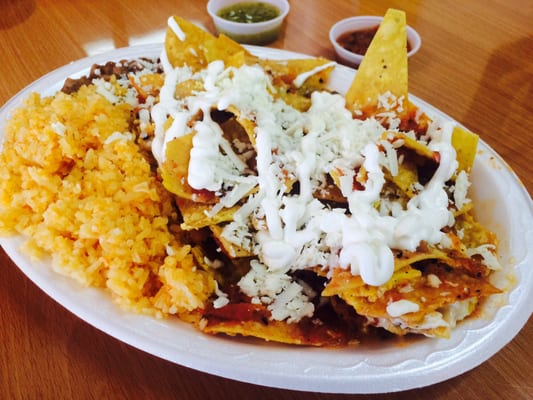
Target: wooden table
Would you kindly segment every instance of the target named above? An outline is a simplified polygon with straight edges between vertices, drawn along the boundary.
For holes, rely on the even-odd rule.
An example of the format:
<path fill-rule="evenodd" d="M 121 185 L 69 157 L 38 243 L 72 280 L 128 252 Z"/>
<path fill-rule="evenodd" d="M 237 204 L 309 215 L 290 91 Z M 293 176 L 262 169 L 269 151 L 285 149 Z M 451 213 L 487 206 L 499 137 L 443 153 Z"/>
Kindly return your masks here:
<path fill-rule="evenodd" d="M 479 133 L 482 139 L 499 152 L 516 172 L 529 192 L 533 192 L 533 60 L 533 3 L 518 0 L 466 1 L 443 0 L 421 1 L 351 1 L 294 0 L 281 38 L 271 46 L 318 56 L 334 57 L 328 38 L 329 27 L 338 19 L 357 14 L 382 15 L 388 7 L 404 8 L 409 22 L 423 37 L 422 49 L 410 61 L 410 91 Z M 173 398 L 188 399 L 337 399 L 345 396 L 301 392 L 262 387 L 208 375 L 154 357 L 111 338 L 76 317 L 48 297 L 25 277 L 2 251 L 0 260 L 0 399 L 120 398 L 159 399 Z M 160 37 L 169 15 L 177 14 L 201 23 L 211 30 L 213 26 L 205 10 L 206 1 L 152 0 L 125 1 L 3 0 L 0 6 L 0 104 L 4 103 L 26 85 L 55 68 L 91 54 Z M 529 322 L 513 341 L 488 361 L 473 370 L 455 378 L 426 388 L 388 395 L 356 396 L 351 398 L 400 399 L 533 399 L 533 322 Z"/>

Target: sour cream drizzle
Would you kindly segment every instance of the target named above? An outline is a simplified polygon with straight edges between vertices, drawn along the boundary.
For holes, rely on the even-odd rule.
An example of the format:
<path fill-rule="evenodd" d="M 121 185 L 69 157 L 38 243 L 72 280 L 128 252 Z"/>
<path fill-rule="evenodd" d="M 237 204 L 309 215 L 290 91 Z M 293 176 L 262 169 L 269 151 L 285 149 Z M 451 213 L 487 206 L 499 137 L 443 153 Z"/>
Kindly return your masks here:
<path fill-rule="evenodd" d="M 306 80 L 310 77 L 324 70 L 332 67 L 336 65 L 336 63 L 332 62 L 321 65 L 307 72 L 303 73 L 299 75 L 294 79 L 293 84 L 297 87 L 301 87 Z"/>
<path fill-rule="evenodd" d="M 200 73 L 192 74 L 188 68 L 172 68 L 169 63 L 164 63 L 166 77 L 160 100 L 151 113 L 157 127 L 152 152 L 160 163 L 164 162 L 167 143 L 177 137 L 195 131 L 190 159 L 188 182 L 192 187 L 217 192 L 224 190 L 216 211 L 245 199 L 234 220 L 224 228 L 223 237 L 239 246 L 247 247 L 258 256 L 255 266 L 240 283 L 242 291 L 272 307 L 273 315 L 288 315 L 276 309 L 278 296 L 284 296 L 283 304 L 292 310 L 288 319 L 296 320 L 312 312 L 302 287 L 295 283 L 280 285 L 277 289 L 266 292 L 262 288 L 266 281 L 288 275 L 292 271 L 319 265 L 325 269 L 340 267 L 360 276 L 366 284 L 379 285 L 386 283 L 394 273 L 394 257 L 391 249 L 415 250 L 422 240 L 434 245 L 443 242 L 442 228 L 453 223 L 453 215 L 448 208 L 448 197 L 444 187 L 457 168 L 456 153 L 451 143 L 452 123 L 433 124 L 428 131 L 429 147 L 440 155 L 439 166 L 430 181 L 408 203 L 406 208 L 392 207 L 393 212 L 384 213 L 376 206 L 385 181 L 383 169 L 397 169 L 398 161 L 396 151 L 390 146 L 380 146 L 385 130 L 375 119 L 355 120 L 346 108 L 343 96 L 324 92 L 313 92 L 311 108 L 306 112 L 300 112 L 272 96 L 270 77 L 258 66 L 226 67 L 217 60 Z M 248 118 L 256 123 L 255 140 L 257 175 L 245 173 L 246 166 L 223 136 L 220 128 L 210 117 L 211 109 L 226 110 L 230 107 L 239 110 L 241 118 Z M 328 174 L 334 170 L 340 172 L 340 188 L 348 203 L 348 210 L 331 208 L 315 198 L 314 194 L 323 188 Z M 174 99 L 175 85 L 186 79 L 202 80 L 204 90 L 184 99 Z M 363 191 L 354 189 L 354 175 L 359 166 L 367 172 Z M 172 18 L 168 24 L 182 41 L 184 36 Z M 299 182 L 299 192 L 291 195 L 289 190 L 294 180 Z M 199 109 L 204 114 L 201 120 L 193 120 Z M 174 119 L 169 129 L 164 127 L 169 116 Z M 302 84 L 309 76 L 304 74 L 297 83 Z M 290 302 L 306 305 L 299 308 Z M 292 295 L 287 300 L 288 286 Z M 247 196 L 255 186 L 254 194 Z"/>
<path fill-rule="evenodd" d="M 174 18 L 175 17 L 169 17 L 168 21 L 168 25 L 172 30 L 178 38 L 179 40 L 184 41 L 186 38 L 186 34 L 183 32 Z"/>

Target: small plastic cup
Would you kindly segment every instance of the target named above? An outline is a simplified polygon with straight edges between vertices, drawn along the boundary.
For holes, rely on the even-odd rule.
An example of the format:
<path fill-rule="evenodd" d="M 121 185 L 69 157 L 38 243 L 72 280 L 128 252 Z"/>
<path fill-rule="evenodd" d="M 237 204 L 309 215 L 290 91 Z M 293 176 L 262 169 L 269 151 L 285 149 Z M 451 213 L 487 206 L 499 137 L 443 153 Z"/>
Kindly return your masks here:
<path fill-rule="evenodd" d="M 216 29 L 219 34 L 224 34 L 234 40 L 242 44 L 265 45 L 275 41 L 279 36 L 283 22 L 290 9 L 290 6 L 287 0 L 261 0 L 260 2 L 272 5 L 276 7 L 280 10 L 280 14 L 275 18 L 270 20 L 259 22 L 245 23 L 230 21 L 222 18 L 217 14 L 221 9 L 239 3 L 248 2 L 245 0 L 210 0 L 207 5 L 207 11 L 213 20 Z"/>

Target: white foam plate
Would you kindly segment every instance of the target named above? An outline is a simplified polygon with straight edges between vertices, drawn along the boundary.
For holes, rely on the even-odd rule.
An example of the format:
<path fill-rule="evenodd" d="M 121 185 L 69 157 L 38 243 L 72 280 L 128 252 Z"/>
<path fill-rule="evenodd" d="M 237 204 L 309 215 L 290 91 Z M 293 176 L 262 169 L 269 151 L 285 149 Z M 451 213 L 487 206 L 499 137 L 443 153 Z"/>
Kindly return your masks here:
<path fill-rule="evenodd" d="M 490 358 L 510 341 L 526 323 L 533 310 L 533 208 L 531 198 L 516 176 L 494 150 L 481 140 L 472 176 L 471 196 L 476 204 L 480 220 L 497 233 L 501 241 L 500 262 L 516 274 L 517 283 L 507 297 L 506 303 L 489 319 L 476 319 L 460 324 L 448 339 L 424 339 L 415 341 L 407 346 L 355 347 L 336 349 L 306 348 L 254 341 L 204 335 L 188 324 L 173 318 L 161 320 L 124 311 L 114 304 L 106 291 L 93 288 L 82 288 L 75 281 L 52 272 L 48 261 L 32 262 L 18 251 L 22 237 L 2 238 L 0 244 L 24 274 L 56 301 L 89 324 L 118 339 L 148 353 L 187 367 L 228 378 L 272 387 L 321 392 L 350 393 L 379 393 L 405 390 L 430 385 L 464 373 Z M 60 89 L 66 76 L 77 77 L 87 73 L 93 63 L 147 56 L 156 57 L 161 53 L 162 45 L 144 45 L 121 49 L 77 61 L 56 70 L 36 81 L 21 91 L 0 109 L 0 131 L 3 135 L 6 119 L 30 92 L 35 91 L 47 96 Z M 339 65 L 332 74 L 331 88 L 343 92 L 349 86 L 355 71 Z M 271 58 L 288 58 L 302 55 L 274 49 L 249 47 L 258 55 Z M 431 115 L 447 116 L 411 95 L 412 100 Z"/>

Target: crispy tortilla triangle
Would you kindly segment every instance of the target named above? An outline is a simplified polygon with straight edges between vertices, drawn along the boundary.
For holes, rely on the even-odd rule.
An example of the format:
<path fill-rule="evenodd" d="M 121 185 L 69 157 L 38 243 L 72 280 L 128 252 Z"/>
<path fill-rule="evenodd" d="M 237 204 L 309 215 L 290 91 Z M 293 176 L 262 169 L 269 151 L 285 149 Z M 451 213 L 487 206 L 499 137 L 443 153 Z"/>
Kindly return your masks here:
<path fill-rule="evenodd" d="M 208 63 L 212 61 L 219 60 L 224 61 L 226 66 L 240 67 L 240 66 L 244 65 L 247 58 L 252 56 L 243 46 L 222 34 L 214 40 L 208 41 L 205 46 L 206 56 Z"/>
<path fill-rule="evenodd" d="M 385 174 L 387 180 L 389 180 L 396 185 L 407 198 L 411 198 L 416 195 L 416 191 L 415 184 L 419 182 L 417 166 L 412 160 L 405 160 L 398 165 L 398 173 L 393 176 L 388 173 Z"/>
<path fill-rule="evenodd" d="M 469 172 L 473 166 L 476 154 L 478 141 L 479 139 L 478 135 L 459 126 L 456 126 L 452 134 L 452 143 L 457 153 L 456 157 L 459 164 L 458 171 L 463 171 Z"/>
<path fill-rule="evenodd" d="M 351 85 L 346 95 L 346 102 L 351 109 L 363 111 L 364 115 L 374 115 L 378 107 L 379 97 L 388 92 L 396 98 L 407 102 L 408 96 L 408 72 L 406 26 L 406 17 L 403 11 L 389 9 L 385 15 L 375 36 L 370 45 Z"/>
<path fill-rule="evenodd" d="M 311 104 L 310 95 L 313 91 L 322 90 L 326 90 L 330 75 L 335 66 L 328 60 L 323 58 L 307 58 L 305 59 L 273 60 L 260 60 L 258 61 L 266 71 L 272 74 L 273 85 L 276 89 L 276 96 L 283 99 L 286 103 L 301 111 L 307 110 Z M 317 71 L 306 77 L 306 73 L 312 71 Z M 300 83 L 297 79 L 307 77 Z"/>
<path fill-rule="evenodd" d="M 205 46 L 216 39 L 211 34 L 193 23 L 175 15 L 172 22 L 169 21 L 169 27 L 167 30 L 165 38 L 165 48 L 168 59 L 172 66 L 177 67 L 189 66 L 194 71 L 201 70 L 207 66 L 207 60 L 205 56 L 206 51 Z M 170 27 L 172 24 L 174 29 Z"/>
<path fill-rule="evenodd" d="M 206 190 L 194 190 L 187 182 L 188 168 L 190 157 L 190 152 L 192 148 L 192 140 L 195 133 L 191 133 L 175 138 L 167 143 L 166 152 L 166 161 L 159 167 L 165 188 L 170 192 L 181 198 L 192 200 L 198 203 L 214 204 L 217 200 L 215 194 Z"/>
<path fill-rule="evenodd" d="M 402 132 L 396 132 L 392 133 L 385 133 L 384 136 L 390 134 L 394 135 L 394 140 L 401 140 L 404 144 L 401 146 L 412 150 L 417 154 L 423 157 L 431 160 L 435 160 L 435 152 L 426 145 L 418 141 L 412 137 Z"/>

